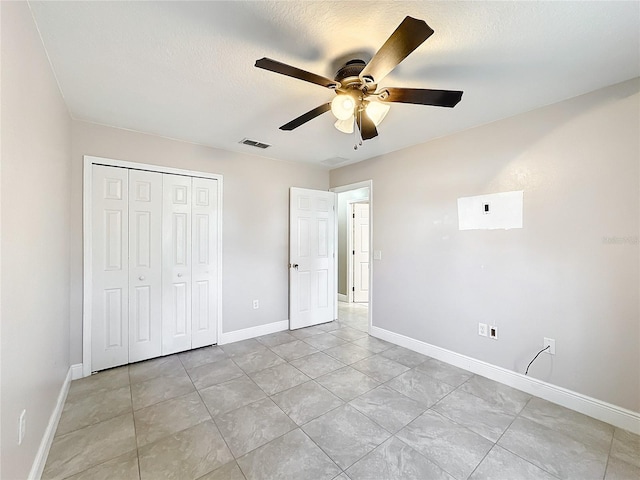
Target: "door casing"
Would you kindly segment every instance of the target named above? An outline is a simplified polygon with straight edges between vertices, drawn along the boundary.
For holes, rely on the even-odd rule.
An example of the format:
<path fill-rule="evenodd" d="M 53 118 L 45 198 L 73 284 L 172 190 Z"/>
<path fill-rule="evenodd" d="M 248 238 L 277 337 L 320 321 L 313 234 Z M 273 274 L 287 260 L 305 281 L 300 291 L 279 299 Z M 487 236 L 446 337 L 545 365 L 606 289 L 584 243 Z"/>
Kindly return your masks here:
<path fill-rule="evenodd" d="M 374 214 L 373 180 L 367 180 L 331 188 L 330 191 L 337 193 L 341 193 L 368 187 L 369 219 L 369 292 L 368 317 L 368 328 L 370 333 L 372 325 L 372 315 L 374 298 L 373 270 L 374 272 L 373 254 L 375 245 L 373 236 Z M 338 261 L 338 255 L 336 255 L 336 266 L 335 270 L 336 280 L 336 299 L 337 297 L 338 273 L 337 263 Z M 338 252 L 337 215 L 336 217 L 335 240 L 336 244 L 335 251 Z M 338 319 L 338 302 L 336 301 L 336 308 L 335 315 Z M 362 202 L 362 199 L 357 201 Z"/>

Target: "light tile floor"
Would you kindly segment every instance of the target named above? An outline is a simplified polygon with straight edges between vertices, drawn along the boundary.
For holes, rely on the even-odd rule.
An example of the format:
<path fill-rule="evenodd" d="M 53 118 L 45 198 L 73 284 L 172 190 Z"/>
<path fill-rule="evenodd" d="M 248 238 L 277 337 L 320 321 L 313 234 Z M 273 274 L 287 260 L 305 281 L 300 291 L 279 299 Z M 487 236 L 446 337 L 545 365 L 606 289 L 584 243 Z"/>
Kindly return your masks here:
<path fill-rule="evenodd" d="M 44 472 L 43 479 L 127 479 L 278 480 L 493 479 L 516 480 L 524 479 L 635 480 L 640 479 L 640 440 L 638 436 L 449 365 L 367 335 L 367 306 L 340 304 L 339 321 L 291 332 L 281 332 L 220 347 L 215 346 L 105 371 L 72 383 Z"/>

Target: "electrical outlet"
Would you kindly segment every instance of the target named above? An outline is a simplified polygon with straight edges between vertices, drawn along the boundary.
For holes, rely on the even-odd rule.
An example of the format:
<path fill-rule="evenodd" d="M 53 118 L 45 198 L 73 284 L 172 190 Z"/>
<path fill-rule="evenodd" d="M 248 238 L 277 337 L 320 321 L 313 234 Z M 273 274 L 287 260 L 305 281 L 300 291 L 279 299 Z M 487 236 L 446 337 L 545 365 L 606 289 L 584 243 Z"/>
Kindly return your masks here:
<path fill-rule="evenodd" d="M 488 334 L 488 329 L 487 324 L 483 323 L 479 323 L 478 326 L 478 335 L 486 337 Z"/>
<path fill-rule="evenodd" d="M 258 309 L 259 307 L 259 301 L 260 300 L 256 299 L 254 300 L 253 301 L 253 309 Z"/>
<path fill-rule="evenodd" d="M 545 349 L 548 345 L 550 348 L 544 352 L 551 355 L 555 355 L 556 351 L 555 346 L 555 339 L 547 338 L 545 336 L 544 341 L 544 347 Z"/>
<path fill-rule="evenodd" d="M 489 326 L 489 337 L 496 340 L 498 339 L 498 331 L 497 326 Z"/>
<path fill-rule="evenodd" d="M 25 436 L 26 432 L 26 410 L 23 409 L 23 410 L 20 415 L 19 419 L 18 434 L 18 445 L 21 445 Z"/>

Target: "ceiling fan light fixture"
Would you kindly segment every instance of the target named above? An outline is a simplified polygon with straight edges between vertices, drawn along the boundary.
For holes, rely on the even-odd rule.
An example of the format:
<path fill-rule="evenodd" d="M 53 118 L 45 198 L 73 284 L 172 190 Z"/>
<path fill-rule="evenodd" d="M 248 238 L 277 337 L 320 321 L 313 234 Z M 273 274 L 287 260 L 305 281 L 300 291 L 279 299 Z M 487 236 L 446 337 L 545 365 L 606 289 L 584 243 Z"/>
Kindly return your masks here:
<path fill-rule="evenodd" d="M 334 124 L 335 128 L 344 133 L 350 134 L 353 133 L 354 129 L 354 120 L 353 115 L 348 118 L 344 120 L 342 120 L 338 119 Z"/>
<path fill-rule="evenodd" d="M 331 103 L 331 110 L 335 117 L 339 120 L 346 120 L 353 116 L 355 107 L 356 106 L 354 98 L 352 96 L 345 94 L 338 94 Z"/>
<path fill-rule="evenodd" d="M 386 116 L 389 110 L 390 110 L 390 106 L 379 102 L 370 101 L 366 107 L 366 112 L 367 116 L 371 119 L 376 127 L 381 123 Z"/>

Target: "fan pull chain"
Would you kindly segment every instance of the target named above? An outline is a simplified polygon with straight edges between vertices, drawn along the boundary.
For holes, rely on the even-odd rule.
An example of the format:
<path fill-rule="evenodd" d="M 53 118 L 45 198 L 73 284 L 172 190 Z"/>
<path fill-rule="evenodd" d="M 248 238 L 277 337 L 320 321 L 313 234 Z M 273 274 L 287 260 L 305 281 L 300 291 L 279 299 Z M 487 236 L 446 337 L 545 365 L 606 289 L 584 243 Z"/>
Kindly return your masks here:
<path fill-rule="evenodd" d="M 354 111 L 353 121 L 354 127 L 353 125 L 354 137 L 354 150 L 357 150 L 358 148 L 358 144 L 357 146 L 358 140 L 357 138 L 358 134 L 357 122 L 356 118 L 357 112 Z"/>
<path fill-rule="evenodd" d="M 363 142 L 362 135 L 360 128 L 358 128 L 358 123 L 356 120 L 356 115 L 360 115 L 359 116 L 360 121 L 359 124 L 362 125 L 362 111 L 360 108 L 354 115 L 354 150 L 358 150 L 358 146 L 362 146 Z"/>

